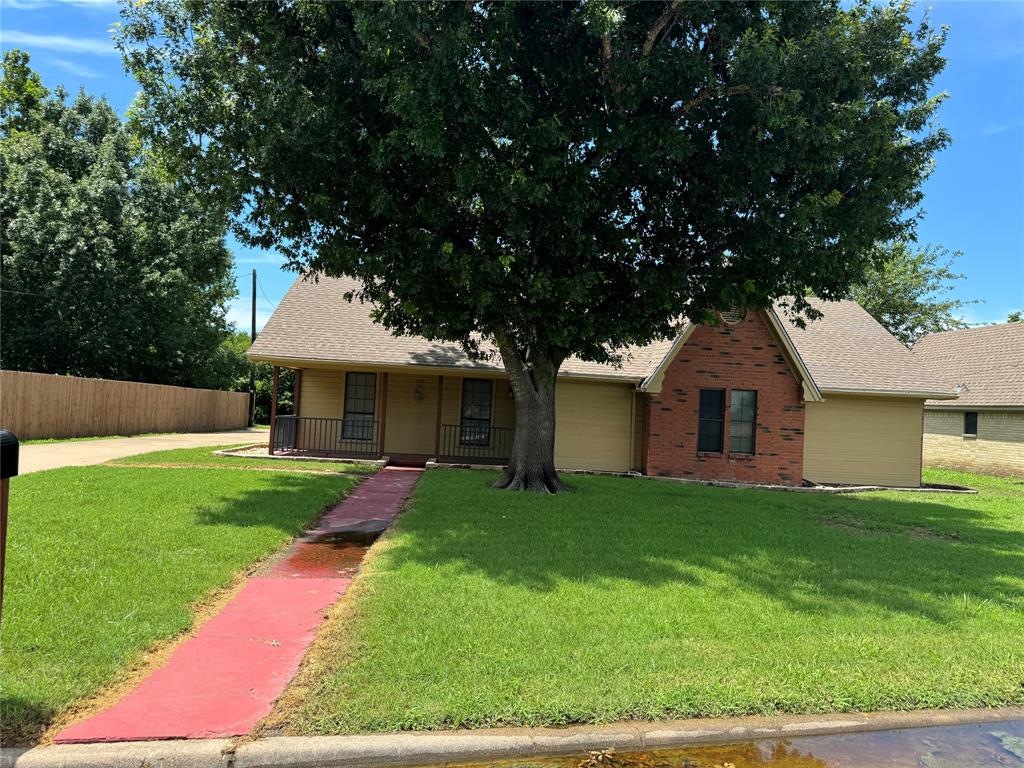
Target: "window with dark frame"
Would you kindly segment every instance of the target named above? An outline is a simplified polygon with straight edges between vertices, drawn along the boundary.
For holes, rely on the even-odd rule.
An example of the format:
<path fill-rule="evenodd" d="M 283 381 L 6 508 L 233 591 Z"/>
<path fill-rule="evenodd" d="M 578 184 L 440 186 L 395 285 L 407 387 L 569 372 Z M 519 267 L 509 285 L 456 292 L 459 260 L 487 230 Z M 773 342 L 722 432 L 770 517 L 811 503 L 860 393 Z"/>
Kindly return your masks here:
<path fill-rule="evenodd" d="M 721 453 L 723 448 L 723 435 L 725 390 L 719 389 L 701 389 L 699 396 L 699 418 L 697 451 L 702 452 Z"/>
<path fill-rule="evenodd" d="M 730 394 L 730 406 L 729 453 L 753 454 L 755 450 L 756 412 L 757 392 L 753 390 L 732 390 Z"/>
<path fill-rule="evenodd" d="M 963 433 L 964 435 L 977 436 L 978 414 L 977 412 L 964 412 L 964 422 Z"/>
<path fill-rule="evenodd" d="M 493 382 L 489 380 L 471 379 L 465 378 L 462 384 L 462 392 L 460 422 L 460 445 L 467 446 L 489 446 L 491 427 Z"/>
<path fill-rule="evenodd" d="M 352 440 L 373 441 L 376 392 L 376 373 L 346 373 L 342 435 L 343 439 Z"/>

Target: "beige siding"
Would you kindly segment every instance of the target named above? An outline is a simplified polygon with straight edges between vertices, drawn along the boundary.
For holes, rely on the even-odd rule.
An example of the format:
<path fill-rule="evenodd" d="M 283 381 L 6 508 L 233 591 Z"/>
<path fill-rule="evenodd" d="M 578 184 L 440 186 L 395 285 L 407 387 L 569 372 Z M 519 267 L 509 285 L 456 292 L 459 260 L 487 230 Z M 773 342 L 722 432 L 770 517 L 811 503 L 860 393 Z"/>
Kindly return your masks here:
<path fill-rule="evenodd" d="M 388 382 L 386 428 L 384 442 L 384 454 L 414 454 L 433 456 L 435 450 L 438 377 L 434 375 L 409 375 L 391 373 Z"/>
<path fill-rule="evenodd" d="M 299 416 L 338 419 L 343 418 L 344 389 L 345 371 L 307 369 L 302 371 L 299 402 Z"/>
<path fill-rule="evenodd" d="M 626 384 L 560 379 L 556 391 L 556 463 L 559 468 L 616 471 L 628 471 L 636 465 L 640 433 L 640 409 L 634 398 L 632 386 Z M 438 376 L 392 373 L 388 375 L 387 410 L 383 454 L 411 454 L 433 456 L 435 452 Z M 343 415 L 345 370 L 335 369 L 325 370 L 307 369 L 303 371 L 299 416 L 340 419 Z M 492 422 L 495 427 L 515 427 L 515 407 L 507 379 L 494 378 Z M 444 376 L 441 401 L 442 424 L 459 425 L 463 376 Z M 378 372 L 377 420 L 381 414 L 382 373 Z"/>
<path fill-rule="evenodd" d="M 1024 475 L 1024 411 L 978 411 L 978 433 L 976 437 L 963 436 L 964 410 L 927 410 L 925 414 L 924 461 L 930 465 L 1001 474 Z"/>
<path fill-rule="evenodd" d="M 558 468 L 615 471 L 629 471 L 632 463 L 633 390 L 631 386 L 623 384 L 572 380 L 560 380 L 556 387 L 556 424 L 555 461 Z"/>
<path fill-rule="evenodd" d="M 826 395 L 824 402 L 805 404 L 804 479 L 820 483 L 867 484 L 894 486 L 919 486 L 920 478 L 923 402 L 919 400 Z"/>
<path fill-rule="evenodd" d="M 313 418 L 342 419 L 344 414 L 344 394 L 346 370 L 332 369 L 303 369 L 301 378 L 299 400 L 299 416 Z M 339 425 L 319 422 L 313 423 L 300 423 L 297 429 L 296 447 L 300 449 L 323 448 L 325 440 L 336 447 L 340 444 L 341 434 Z M 377 389 L 375 407 L 377 422 L 380 418 L 381 374 L 377 372 Z M 369 372 L 364 370 L 355 369 L 355 372 Z"/>

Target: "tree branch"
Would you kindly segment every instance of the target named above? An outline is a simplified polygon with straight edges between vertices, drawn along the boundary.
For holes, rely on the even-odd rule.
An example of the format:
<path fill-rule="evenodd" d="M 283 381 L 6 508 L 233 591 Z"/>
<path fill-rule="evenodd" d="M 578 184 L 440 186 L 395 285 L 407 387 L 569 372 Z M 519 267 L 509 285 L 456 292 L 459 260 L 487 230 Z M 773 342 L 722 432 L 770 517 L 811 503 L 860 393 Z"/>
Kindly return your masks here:
<path fill-rule="evenodd" d="M 656 21 L 648 33 L 642 49 L 642 54 L 643 58 L 649 57 L 660 37 L 674 19 L 679 10 L 683 4 L 682 0 L 672 0 L 666 9 Z"/>
<path fill-rule="evenodd" d="M 677 117 L 682 117 L 705 102 L 714 97 L 719 96 L 725 97 L 743 94 L 750 92 L 750 87 L 745 85 L 738 85 L 725 88 L 711 88 L 701 91 L 697 96 L 674 110 L 673 115 Z"/>

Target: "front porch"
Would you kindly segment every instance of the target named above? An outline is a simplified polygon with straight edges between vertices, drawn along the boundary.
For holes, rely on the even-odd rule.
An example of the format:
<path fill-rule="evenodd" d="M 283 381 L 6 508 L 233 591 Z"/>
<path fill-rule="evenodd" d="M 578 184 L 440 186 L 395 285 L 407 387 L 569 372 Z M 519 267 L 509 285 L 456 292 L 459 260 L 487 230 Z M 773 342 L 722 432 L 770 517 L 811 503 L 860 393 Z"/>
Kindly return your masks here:
<path fill-rule="evenodd" d="M 363 422 L 341 419 L 281 415 L 276 417 L 276 428 L 271 430 L 273 443 L 269 452 L 273 455 L 363 459 L 380 459 L 391 455 L 384 450 L 379 421 Z M 457 424 L 441 424 L 438 448 L 431 457 L 443 462 L 468 461 L 475 464 L 504 464 L 510 456 L 515 432 L 514 427 L 469 427 Z M 406 456 L 415 461 L 419 456 Z"/>
<path fill-rule="evenodd" d="M 269 447 L 270 455 L 362 459 L 389 459 L 391 463 L 421 465 L 430 460 L 500 465 L 508 461 L 514 438 L 515 411 L 507 381 L 494 376 L 417 375 L 387 371 L 310 369 L 297 369 L 294 394 L 295 414 L 277 414 L 279 368 L 275 368 Z"/>

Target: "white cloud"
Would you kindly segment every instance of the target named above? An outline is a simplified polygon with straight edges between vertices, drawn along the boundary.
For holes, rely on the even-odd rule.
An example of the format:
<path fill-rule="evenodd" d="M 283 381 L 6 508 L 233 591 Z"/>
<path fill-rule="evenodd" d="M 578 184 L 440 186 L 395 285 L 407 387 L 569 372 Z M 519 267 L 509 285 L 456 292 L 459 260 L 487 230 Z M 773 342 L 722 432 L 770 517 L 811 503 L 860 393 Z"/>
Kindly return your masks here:
<path fill-rule="evenodd" d="M 5 30 L 0 35 L 0 41 L 5 47 L 14 46 L 23 46 L 30 49 L 45 49 L 58 51 L 64 53 L 76 53 L 100 55 L 118 55 L 112 41 L 92 38 L 75 38 L 62 35 L 42 35 L 12 30 Z"/>
<path fill-rule="evenodd" d="M 84 78 L 97 78 L 101 77 L 101 73 L 93 69 L 75 62 L 63 59 L 57 59 L 52 62 L 55 66 L 76 76 Z"/>
<path fill-rule="evenodd" d="M 1010 312 L 1023 308 L 1006 305 L 988 305 L 983 303 L 979 305 L 973 305 L 963 308 L 961 312 L 964 320 L 970 325 L 983 325 L 995 323 L 1005 323 Z"/>
<path fill-rule="evenodd" d="M 1019 118 L 1015 118 L 1004 122 L 994 122 L 986 125 L 980 129 L 982 135 L 990 136 L 998 134 L 1021 127 L 1024 123 L 1024 119 Z"/>
<path fill-rule="evenodd" d="M 236 257 L 235 264 L 270 264 L 282 266 L 286 263 L 284 257 L 272 254 L 246 254 L 240 257 Z"/>
<path fill-rule="evenodd" d="M 235 299 L 228 307 L 226 315 L 227 321 L 241 330 L 249 330 L 251 322 L 251 297 Z M 257 310 L 256 314 L 257 330 L 261 330 L 275 306 L 261 297 L 256 302 Z"/>

